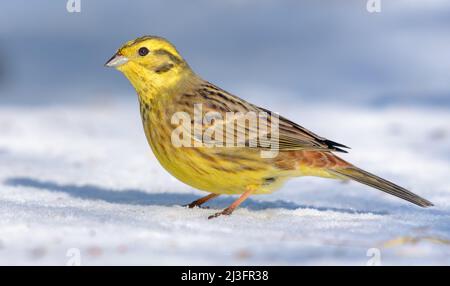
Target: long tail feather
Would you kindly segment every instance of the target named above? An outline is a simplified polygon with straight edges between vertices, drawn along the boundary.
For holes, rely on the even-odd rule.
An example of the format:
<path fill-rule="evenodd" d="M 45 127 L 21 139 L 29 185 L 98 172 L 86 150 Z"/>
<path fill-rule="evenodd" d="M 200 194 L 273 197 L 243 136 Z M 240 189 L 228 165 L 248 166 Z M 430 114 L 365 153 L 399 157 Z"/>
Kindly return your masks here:
<path fill-rule="evenodd" d="M 342 168 L 330 170 L 330 172 L 334 173 L 339 176 L 351 179 L 363 184 L 367 185 L 405 200 L 422 207 L 426 207 L 433 206 L 431 202 L 401 187 L 395 184 L 363 170 L 352 166 L 353 167 Z"/>

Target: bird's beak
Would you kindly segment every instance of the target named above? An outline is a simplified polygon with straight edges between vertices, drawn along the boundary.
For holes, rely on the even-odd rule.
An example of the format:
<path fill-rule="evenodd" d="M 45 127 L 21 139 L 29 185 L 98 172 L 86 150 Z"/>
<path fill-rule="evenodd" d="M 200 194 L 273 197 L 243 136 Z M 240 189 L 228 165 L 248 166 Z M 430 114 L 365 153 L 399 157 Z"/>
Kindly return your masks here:
<path fill-rule="evenodd" d="M 117 53 L 111 57 L 105 64 L 106 67 L 117 67 L 122 66 L 122 65 L 127 63 L 129 60 L 128 58 L 124 56 L 119 53 Z"/>

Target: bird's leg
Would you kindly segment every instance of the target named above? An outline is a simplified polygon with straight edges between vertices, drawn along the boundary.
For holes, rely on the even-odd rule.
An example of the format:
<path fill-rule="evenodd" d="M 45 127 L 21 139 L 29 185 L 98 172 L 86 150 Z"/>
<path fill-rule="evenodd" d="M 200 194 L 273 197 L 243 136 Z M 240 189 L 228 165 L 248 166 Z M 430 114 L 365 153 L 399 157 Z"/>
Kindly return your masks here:
<path fill-rule="evenodd" d="M 251 188 L 253 189 L 249 189 L 245 192 L 235 201 L 228 207 L 226 208 L 222 211 L 208 217 L 208 219 L 216 218 L 217 217 L 223 215 L 231 215 L 234 210 L 244 201 L 252 194 L 254 193 L 255 189 Z"/>
<path fill-rule="evenodd" d="M 203 204 L 212 199 L 220 195 L 218 194 L 212 193 L 208 195 L 194 201 L 187 205 L 184 205 L 190 208 L 199 207 Z"/>

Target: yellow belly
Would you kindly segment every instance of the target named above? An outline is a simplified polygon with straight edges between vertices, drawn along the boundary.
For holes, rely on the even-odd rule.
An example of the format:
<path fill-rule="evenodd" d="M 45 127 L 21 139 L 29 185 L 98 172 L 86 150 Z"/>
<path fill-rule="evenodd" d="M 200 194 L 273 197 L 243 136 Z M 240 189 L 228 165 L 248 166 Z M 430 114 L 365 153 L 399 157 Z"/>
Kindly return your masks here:
<path fill-rule="evenodd" d="M 149 142 L 155 155 L 164 168 L 179 180 L 195 188 L 213 193 L 224 194 L 239 194 L 245 192 L 249 186 L 255 187 L 257 189 L 256 193 L 269 193 L 281 186 L 285 178 L 281 178 L 278 171 L 268 164 L 266 165 L 256 160 L 244 159 L 240 157 L 234 161 L 225 160 L 223 156 L 216 156 L 217 152 L 224 151 L 238 155 L 243 151 L 229 148 L 222 150 L 217 150 L 217 148 L 188 148 L 184 147 L 176 148 L 171 148 L 166 151 L 161 151 L 160 146 L 153 142 Z M 249 155 L 247 149 L 245 156 Z"/>

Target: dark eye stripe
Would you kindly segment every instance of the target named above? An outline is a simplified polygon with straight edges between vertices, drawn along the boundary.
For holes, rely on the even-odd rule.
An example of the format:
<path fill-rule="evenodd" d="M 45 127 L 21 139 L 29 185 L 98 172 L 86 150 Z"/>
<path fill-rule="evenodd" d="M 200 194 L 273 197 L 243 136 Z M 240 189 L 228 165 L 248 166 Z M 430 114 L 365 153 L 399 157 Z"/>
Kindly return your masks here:
<path fill-rule="evenodd" d="M 168 51 L 164 49 L 158 49 L 153 51 L 154 54 L 165 55 L 167 56 L 176 64 L 182 63 L 182 60 Z"/>
<path fill-rule="evenodd" d="M 145 47 L 141 47 L 138 51 L 139 55 L 142 56 L 146 56 L 149 52 L 149 50 Z"/>

